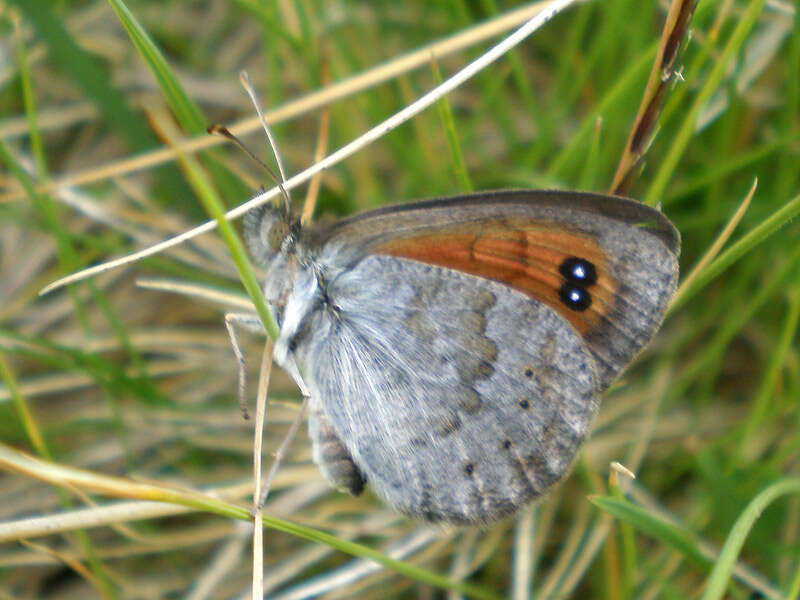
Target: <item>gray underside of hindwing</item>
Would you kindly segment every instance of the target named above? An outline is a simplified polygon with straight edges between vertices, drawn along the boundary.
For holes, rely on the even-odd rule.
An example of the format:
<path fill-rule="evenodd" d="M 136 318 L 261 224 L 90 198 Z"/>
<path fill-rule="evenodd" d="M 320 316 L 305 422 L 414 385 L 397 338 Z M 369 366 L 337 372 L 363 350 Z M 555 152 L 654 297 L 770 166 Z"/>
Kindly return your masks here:
<path fill-rule="evenodd" d="M 598 378 L 595 361 L 577 332 L 553 309 L 501 284 L 448 269 L 401 259 L 372 255 L 328 283 L 328 304 L 312 312 L 294 351 L 312 395 L 311 435 L 315 445 L 315 458 L 333 484 L 354 491 L 356 477 L 341 449 L 345 449 L 374 492 L 397 510 L 428 519 L 465 523 L 485 522 L 504 516 L 547 490 L 565 474 L 586 435 L 597 408 Z"/>

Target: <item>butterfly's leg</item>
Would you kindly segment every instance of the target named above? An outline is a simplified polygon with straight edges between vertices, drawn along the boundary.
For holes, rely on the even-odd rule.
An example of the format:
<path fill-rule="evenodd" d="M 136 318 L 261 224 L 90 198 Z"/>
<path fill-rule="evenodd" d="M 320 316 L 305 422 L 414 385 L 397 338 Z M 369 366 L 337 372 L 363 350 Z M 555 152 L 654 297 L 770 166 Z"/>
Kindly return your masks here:
<path fill-rule="evenodd" d="M 225 325 L 238 365 L 238 399 L 243 415 L 247 416 L 246 397 L 246 371 L 245 358 L 238 340 L 236 329 L 237 325 L 255 333 L 264 333 L 264 329 L 260 319 L 256 313 L 226 313 L 224 317 Z"/>
<path fill-rule="evenodd" d="M 270 490 L 272 482 L 278 467 L 284 458 L 290 443 L 296 436 L 297 430 L 305 415 L 307 406 L 310 398 L 306 396 L 295 419 L 292 423 L 289 430 L 283 440 L 277 451 L 273 455 L 273 461 L 267 474 L 264 480 L 257 504 L 258 509 L 263 508 Z"/>
<path fill-rule="evenodd" d="M 254 333 L 265 333 L 263 325 L 257 314 L 253 313 L 226 313 L 224 318 L 226 328 L 238 365 L 238 380 L 239 402 L 243 414 L 247 416 L 246 398 L 246 368 L 244 354 L 239 343 L 236 327 L 242 327 Z M 273 477 L 290 441 L 294 438 L 299 423 L 303 417 L 305 407 L 309 398 L 309 393 L 292 359 L 288 369 L 290 373 L 297 382 L 305 399 L 303 406 L 291 428 L 276 454 L 265 481 L 259 497 L 258 506 L 262 507 L 266 500 Z"/>

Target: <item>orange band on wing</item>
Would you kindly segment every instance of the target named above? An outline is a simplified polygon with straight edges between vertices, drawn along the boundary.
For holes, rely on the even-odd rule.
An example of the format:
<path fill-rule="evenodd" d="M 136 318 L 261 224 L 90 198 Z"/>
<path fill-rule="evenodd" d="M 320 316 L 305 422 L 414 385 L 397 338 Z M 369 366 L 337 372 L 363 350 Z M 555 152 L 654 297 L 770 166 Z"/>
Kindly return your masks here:
<path fill-rule="evenodd" d="M 545 228 L 539 224 L 506 223 L 502 222 L 465 224 L 387 241 L 372 250 L 376 253 L 406 258 L 463 272 L 501 282 L 551 306 L 571 322 L 580 333 L 585 334 L 600 324 L 602 318 L 613 305 L 617 284 L 607 273 L 607 257 L 598 244 L 587 235 L 550 225 Z M 588 309 L 581 311 L 572 310 L 562 301 L 559 291 L 566 280 L 558 268 L 570 257 L 582 258 L 592 263 L 597 271 L 597 282 L 586 288 L 593 300 Z"/>

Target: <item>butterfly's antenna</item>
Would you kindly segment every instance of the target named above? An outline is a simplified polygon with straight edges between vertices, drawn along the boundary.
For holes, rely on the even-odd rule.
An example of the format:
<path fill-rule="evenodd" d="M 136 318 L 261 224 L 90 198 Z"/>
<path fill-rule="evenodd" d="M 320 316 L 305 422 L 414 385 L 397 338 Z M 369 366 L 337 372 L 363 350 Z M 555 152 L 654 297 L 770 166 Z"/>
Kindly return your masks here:
<path fill-rule="evenodd" d="M 246 71 L 240 71 L 240 82 L 247 93 L 257 113 L 263 128 L 269 145 L 273 153 L 280 175 L 280 185 L 282 190 L 282 183 L 286 181 L 286 175 L 281 157 L 276 143 L 272 135 L 253 87 Z M 291 204 L 289 195 L 284 191 L 285 209 L 287 216 L 291 211 Z"/>
<path fill-rule="evenodd" d="M 288 192 L 283 185 L 284 178 L 275 173 L 273 169 L 256 156 L 250 149 L 246 147 L 242 141 L 226 127 L 218 124 L 213 124 L 207 128 L 208 134 L 216 134 L 226 138 L 234 143 L 248 156 L 266 171 L 270 177 L 278 186 L 284 199 L 284 208 L 290 205 L 290 197 Z"/>
<path fill-rule="evenodd" d="M 268 174 L 275 182 L 280 182 L 280 178 L 278 174 L 275 173 L 273 169 L 259 158 L 234 134 L 225 126 L 218 124 L 212 124 L 207 129 L 208 134 L 217 134 L 233 142 L 255 162 L 268 173 Z"/>

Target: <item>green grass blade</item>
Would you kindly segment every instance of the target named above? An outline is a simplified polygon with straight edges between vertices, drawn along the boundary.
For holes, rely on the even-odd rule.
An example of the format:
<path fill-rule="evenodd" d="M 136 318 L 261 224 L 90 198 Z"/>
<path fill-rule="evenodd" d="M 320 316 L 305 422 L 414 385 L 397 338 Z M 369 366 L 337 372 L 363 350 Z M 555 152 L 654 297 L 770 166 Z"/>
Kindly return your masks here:
<path fill-rule="evenodd" d="M 680 297 L 676 297 L 670 308 L 670 312 L 674 311 L 685 303 L 715 278 L 786 224 L 800 212 L 800 196 L 797 196 L 782 208 L 769 217 L 724 251 L 702 271 L 698 275 L 694 282 L 684 292 Z"/>
<path fill-rule="evenodd" d="M 765 509 L 773 502 L 782 496 L 789 494 L 800 495 L 800 478 L 783 480 L 770 486 L 757 495 L 741 514 L 732 528 L 722 549 L 719 557 L 707 581 L 701 600 L 717 600 L 723 597 L 728 586 L 731 575 L 742 547 L 750 531 Z"/>
<path fill-rule="evenodd" d="M 437 102 L 437 106 L 442 124 L 446 133 L 451 156 L 451 165 L 459 186 L 459 192 L 464 193 L 468 193 L 474 190 L 464 158 L 449 101 L 446 96 Z M 436 85 L 438 85 L 442 82 L 441 75 L 438 65 L 434 63 L 433 68 Z"/>
<path fill-rule="evenodd" d="M 712 562 L 701 551 L 699 543 L 695 534 L 689 530 L 667 522 L 660 518 L 655 516 L 643 508 L 628 501 L 606 496 L 591 496 L 590 501 L 603 510 L 618 519 L 628 523 L 637 530 L 672 547 L 682 554 L 686 560 L 699 567 L 707 568 Z"/>
<path fill-rule="evenodd" d="M 149 35 L 130 11 L 122 0 L 108 0 L 128 34 L 130 39 L 156 79 L 161 90 L 179 122 L 185 131 L 196 134 L 204 132 L 207 126 L 205 118 L 200 110 L 194 103 L 185 91 L 161 52 Z"/>
<path fill-rule="evenodd" d="M 56 485 L 88 489 L 107 496 L 172 503 L 230 518 L 251 522 L 253 518 L 248 509 L 199 493 L 173 489 L 63 466 L 36 458 L 0 442 L 0 469 L 27 473 Z M 455 591 L 479 599 L 493 600 L 501 597 L 485 589 L 471 584 L 452 580 L 438 574 L 392 558 L 367 546 L 339 538 L 316 529 L 280 518 L 263 515 L 262 520 L 265 527 L 304 539 L 324 544 L 353 556 L 370 560 L 396 572 L 432 586 Z"/>

